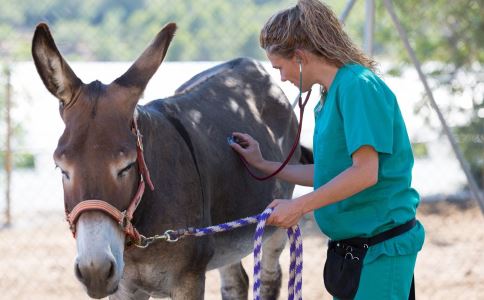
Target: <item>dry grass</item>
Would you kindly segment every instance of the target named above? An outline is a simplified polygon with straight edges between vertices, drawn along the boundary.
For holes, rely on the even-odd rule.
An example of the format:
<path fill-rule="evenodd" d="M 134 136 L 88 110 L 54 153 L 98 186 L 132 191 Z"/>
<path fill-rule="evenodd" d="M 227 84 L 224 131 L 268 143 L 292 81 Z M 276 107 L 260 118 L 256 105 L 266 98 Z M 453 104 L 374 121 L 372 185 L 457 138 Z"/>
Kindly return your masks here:
<path fill-rule="evenodd" d="M 433 204 L 424 204 L 420 207 L 418 217 L 425 226 L 427 235 L 424 247 L 417 260 L 416 275 L 417 293 L 418 299 L 484 299 L 484 259 L 481 254 L 484 247 L 484 217 L 476 205 L 458 205 L 446 202 Z M 36 216 L 37 223 L 17 224 L 13 227 L 0 230 L 0 299 L 88 299 L 75 279 L 72 268 L 75 252 L 75 245 L 61 214 L 47 214 L 40 217 Z M 325 239 L 314 226 L 312 220 L 308 218 L 303 227 L 304 243 L 304 256 L 303 293 L 304 299 L 332 299 L 324 290 L 322 280 L 322 271 L 325 252 Z M 207 272 L 206 299 L 221 299 L 219 292 L 219 276 L 217 271 Z M 289 252 L 287 247 L 280 258 L 284 275 L 280 299 L 287 299 L 287 288 L 286 288 Z M 243 262 L 248 273 L 252 273 L 252 259 L 249 255 Z M 24 216 L 23 220 L 32 220 L 33 216 Z"/>

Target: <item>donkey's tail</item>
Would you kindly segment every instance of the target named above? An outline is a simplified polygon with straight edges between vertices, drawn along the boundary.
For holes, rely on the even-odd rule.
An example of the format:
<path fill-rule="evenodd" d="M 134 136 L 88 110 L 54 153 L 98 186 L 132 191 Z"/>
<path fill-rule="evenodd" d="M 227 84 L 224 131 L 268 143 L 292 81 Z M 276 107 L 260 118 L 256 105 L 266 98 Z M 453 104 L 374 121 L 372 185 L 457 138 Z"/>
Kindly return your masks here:
<path fill-rule="evenodd" d="M 303 164 L 312 164 L 314 163 L 314 159 L 312 150 L 304 146 L 300 145 L 301 151 L 301 155 L 299 161 L 299 162 Z"/>

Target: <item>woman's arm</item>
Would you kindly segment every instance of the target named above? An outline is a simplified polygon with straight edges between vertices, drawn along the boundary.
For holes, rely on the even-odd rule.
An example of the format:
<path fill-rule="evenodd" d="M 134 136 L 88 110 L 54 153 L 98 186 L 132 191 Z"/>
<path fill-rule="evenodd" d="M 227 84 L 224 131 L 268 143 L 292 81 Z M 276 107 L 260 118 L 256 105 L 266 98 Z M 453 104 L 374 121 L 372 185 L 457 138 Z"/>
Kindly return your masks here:
<path fill-rule="evenodd" d="M 271 174 L 277 170 L 282 164 L 281 162 L 268 161 L 263 158 L 259 147 L 259 143 L 254 139 L 250 135 L 236 132 L 232 133 L 238 142 L 231 144 L 231 147 L 243 157 L 248 163 L 266 174 Z M 314 165 L 287 165 L 275 176 L 280 179 L 296 184 L 306 186 L 313 186 Z"/>
<path fill-rule="evenodd" d="M 327 183 L 311 193 L 301 196 L 299 202 L 303 208 L 304 213 L 312 211 L 320 207 L 328 205 L 345 199 L 377 183 L 378 177 L 378 166 L 379 168 L 378 153 L 370 146 L 363 146 L 353 153 L 352 159 L 353 165 L 344 171 Z"/>
<path fill-rule="evenodd" d="M 274 176 L 285 181 L 295 184 L 299 185 L 313 187 L 314 164 L 301 165 L 303 164 L 293 165 L 288 164 L 277 174 Z M 277 170 L 283 163 L 264 160 L 261 164 L 257 166 L 258 169 L 267 174 L 271 174 Z"/>
<path fill-rule="evenodd" d="M 378 158 L 378 153 L 370 146 L 363 146 L 352 154 L 353 165 L 344 171 L 327 183 L 316 190 L 312 192 L 291 200 L 282 200 L 276 199 L 268 206 L 276 208 L 269 218 L 267 222 L 272 225 L 288 228 L 296 224 L 303 215 L 318 208 L 343 200 L 375 184 L 378 179 L 378 169 L 379 165 Z"/>

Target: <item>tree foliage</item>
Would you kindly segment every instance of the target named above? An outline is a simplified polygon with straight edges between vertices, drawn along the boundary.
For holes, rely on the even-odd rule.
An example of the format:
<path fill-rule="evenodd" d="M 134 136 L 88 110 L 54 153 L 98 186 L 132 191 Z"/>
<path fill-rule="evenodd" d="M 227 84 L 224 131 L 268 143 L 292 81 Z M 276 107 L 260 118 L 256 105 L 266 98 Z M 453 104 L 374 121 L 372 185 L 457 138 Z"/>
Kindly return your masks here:
<path fill-rule="evenodd" d="M 242 55 L 263 58 L 263 53 L 258 46 L 259 29 L 272 14 L 295 4 L 295 0 L 182 0 L 178 1 L 158 0 L 142 0 L 138 1 L 124 0 L 49 0 L 45 1 L 29 0 L 7 0 L 2 2 L 0 13 L 0 53 L 3 58 L 9 57 L 13 60 L 30 60 L 30 41 L 35 25 L 40 22 L 48 22 L 63 52 L 71 59 L 96 60 L 102 61 L 131 60 L 144 48 L 158 30 L 167 22 L 177 22 L 179 29 L 167 58 L 171 60 L 222 60 Z M 419 56 L 424 61 L 441 61 L 458 68 L 484 62 L 484 15 L 481 0 L 431 1 L 408 0 L 404 1 L 394 1 L 400 19 L 404 25 Z M 375 47 L 378 55 L 402 61 L 407 60 L 401 44 L 381 1 L 377 1 Z M 359 0 L 347 20 L 346 29 L 357 43 L 361 42 L 364 20 L 364 0 Z M 345 5 L 344 1 L 331 0 L 327 2 L 339 14 Z"/>
<path fill-rule="evenodd" d="M 0 13 L 0 40 L 0 53 L 16 59 L 30 59 L 29 48 L 30 39 L 36 24 L 40 22 L 48 22 L 57 41 L 62 41 L 59 46 L 69 59 L 108 61 L 133 60 L 161 28 L 167 22 L 177 22 L 179 29 L 168 53 L 167 60 L 224 60 L 243 55 L 262 59 L 264 54 L 257 44 L 259 31 L 266 19 L 277 10 L 290 6 L 292 1 L 239 0 L 235 1 L 207 0 L 188 1 L 148 0 L 135 1 L 125 0 L 88 0 L 84 1 L 78 0 L 67 1 L 61 0 L 40 1 L 32 0 L 23 0 L 20 5 L 16 1 L 8 0 Z"/>
<path fill-rule="evenodd" d="M 479 185 L 484 188 L 484 33 L 484 8 L 481 0 L 462 0 L 454 1 L 436 0 L 434 1 L 395 1 L 395 6 L 419 59 L 424 62 L 433 61 L 432 67 L 427 69 L 428 76 L 432 80 L 434 89 L 438 88 L 445 89 L 456 100 L 444 108 L 446 115 L 464 114 L 468 122 L 451 124 L 464 154 Z M 401 53 L 395 36 L 387 32 L 381 31 L 388 38 L 386 44 L 393 45 L 394 50 L 386 49 L 392 53 Z M 407 56 L 398 55 L 399 60 L 408 62 Z M 419 114 L 429 114 L 432 112 L 417 110 Z M 420 108 L 429 109 L 428 105 Z M 380 12 L 384 8 L 380 6 Z M 422 101 L 427 100 L 423 96 Z"/>

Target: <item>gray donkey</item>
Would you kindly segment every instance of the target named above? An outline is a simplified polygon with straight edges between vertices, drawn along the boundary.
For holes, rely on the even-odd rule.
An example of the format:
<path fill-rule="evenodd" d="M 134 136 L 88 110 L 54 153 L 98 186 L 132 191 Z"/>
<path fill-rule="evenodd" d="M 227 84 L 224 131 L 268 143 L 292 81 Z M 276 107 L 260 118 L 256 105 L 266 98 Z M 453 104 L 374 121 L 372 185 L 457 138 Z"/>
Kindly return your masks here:
<path fill-rule="evenodd" d="M 90 297 L 101 298 L 109 295 L 110 299 L 147 299 L 151 297 L 170 297 L 174 299 L 204 299 L 205 271 L 219 268 L 222 281 L 221 291 L 223 299 L 247 299 L 248 277 L 239 261 L 251 252 L 254 226 L 201 238 L 187 237 L 175 243 L 158 241 L 143 249 L 127 245 L 141 235 L 148 237 L 173 229 L 214 225 L 261 213 L 273 198 L 291 198 L 294 186 L 275 179 L 260 182 L 249 177 L 239 158 L 227 144 L 227 138 L 234 131 L 248 132 L 257 139 L 266 158 L 280 162 L 288 154 L 297 132 L 297 120 L 285 96 L 261 65 L 253 60 L 241 58 L 220 65 L 201 73 L 179 88 L 173 97 L 153 101 L 141 107 L 137 103 L 145 87 L 162 62 L 176 30 L 176 25 L 172 23 L 165 26 L 125 74 L 106 86 L 97 80 L 86 85 L 78 78 L 59 52 L 46 24 L 38 24 L 33 39 L 32 52 L 37 71 L 48 90 L 59 99 L 59 108 L 65 127 L 54 154 L 54 159 L 62 174 L 66 212 L 77 241 L 77 257 L 75 261 L 75 273 Z M 285 243 L 285 231 L 271 227 L 265 236 L 262 267 L 262 298 L 276 300 L 281 284 L 281 272 L 278 260 Z M 302 150 L 298 148 L 292 162 L 299 160 Z M 154 189 L 143 190 L 146 182 L 154 184 Z M 142 134 L 142 143 L 136 142 Z"/>

